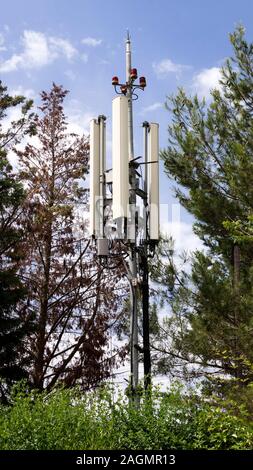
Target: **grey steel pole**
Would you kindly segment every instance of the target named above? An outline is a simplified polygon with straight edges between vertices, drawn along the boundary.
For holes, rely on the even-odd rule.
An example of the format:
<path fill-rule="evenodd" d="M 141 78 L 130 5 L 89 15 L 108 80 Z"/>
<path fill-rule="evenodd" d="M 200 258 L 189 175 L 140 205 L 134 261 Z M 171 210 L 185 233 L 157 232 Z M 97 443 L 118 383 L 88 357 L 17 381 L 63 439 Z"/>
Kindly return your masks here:
<path fill-rule="evenodd" d="M 139 371 L 138 336 L 138 326 L 137 303 L 137 268 L 136 245 L 136 235 L 137 231 L 136 222 L 136 214 L 135 171 L 130 166 L 130 198 L 129 196 L 130 212 L 131 236 L 129 254 L 129 264 L 131 275 L 131 331 L 130 338 L 131 360 L 130 376 L 131 386 L 132 400 L 137 407 L 139 403 L 138 390 Z M 127 33 L 126 46 L 126 80 L 127 84 L 128 112 L 129 142 L 129 160 L 134 159 L 133 119 L 132 93 L 131 78 L 130 74 L 131 72 L 131 43 L 129 33 Z"/>
<path fill-rule="evenodd" d="M 150 343 L 150 333 L 149 310 L 149 279 L 148 256 L 148 236 L 149 238 L 148 229 L 148 193 L 147 195 L 148 187 L 147 183 L 148 179 L 148 137 L 149 123 L 145 121 L 143 124 L 144 132 L 144 190 L 145 196 L 143 201 L 144 205 L 144 219 L 145 227 L 144 231 L 143 244 L 141 252 L 142 278 L 142 297 L 143 331 L 143 347 L 144 379 L 144 385 L 145 391 L 149 391 L 151 384 L 151 366 Z"/>

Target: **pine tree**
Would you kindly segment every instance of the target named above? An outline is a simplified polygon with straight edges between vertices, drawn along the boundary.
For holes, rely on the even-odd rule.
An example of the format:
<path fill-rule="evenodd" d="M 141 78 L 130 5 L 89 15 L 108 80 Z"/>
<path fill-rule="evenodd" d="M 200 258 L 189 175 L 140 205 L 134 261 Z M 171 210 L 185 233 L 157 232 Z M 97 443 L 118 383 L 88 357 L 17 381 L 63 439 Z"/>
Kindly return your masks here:
<path fill-rule="evenodd" d="M 154 267 L 154 276 L 169 287 L 162 293 L 172 306 L 172 313 L 165 326 L 166 333 L 160 341 L 160 360 L 171 370 L 183 370 L 184 364 L 189 374 L 190 365 L 195 364 L 190 373 L 197 376 L 203 374 L 213 380 L 216 376 L 223 385 L 225 376 L 231 382 L 232 378 L 238 385 L 247 385 L 253 381 L 253 294 L 252 290 L 253 276 L 253 237 L 236 237 L 234 231 L 243 222 L 252 220 L 253 196 L 253 45 L 246 42 L 243 28 L 239 27 L 230 37 L 234 52 L 233 58 L 227 60 L 223 68 L 220 83 L 221 89 L 212 90 L 209 104 L 195 96 L 189 98 L 181 88 L 177 95 L 168 100 L 167 107 L 172 113 L 172 122 L 169 127 L 169 146 L 162 153 L 166 174 L 178 184 L 175 191 L 178 201 L 195 217 L 194 230 L 205 246 L 205 252 L 198 251 L 193 255 L 191 275 L 185 269 L 179 270 L 173 258 L 173 249 L 164 255 L 168 261 Z"/>
<path fill-rule="evenodd" d="M 23 136 L 34 131 L 31 124 L 32 115 L 30 111 L 33 102 L 27 100 L 22 96 L 13 97 L 8 94 L 7 89 L 0 81 L 0 384 L 1 402 L 7 402 L 9 387 L 16 381 L 27 376 L 26 368 L 28 359 L 25 350 L 25 340 L 32 327 L 32 319 L 17 311 L 17 303 L 26 296 L 25 287 L 17 273 L 20 261 L 22 257 L 21 244 L 23 233 L 20 224 L 20 216 L 23 210 L 22 206 L 25 195 L 23 188 L 13 171 L 8 159 L 8 154 L 16 144 L 20 142 Z M 6 128 L 6 120 L 13 109 L 22 106 L 20 113 L 20 119 L 12 122 L 10 127 Z"/>

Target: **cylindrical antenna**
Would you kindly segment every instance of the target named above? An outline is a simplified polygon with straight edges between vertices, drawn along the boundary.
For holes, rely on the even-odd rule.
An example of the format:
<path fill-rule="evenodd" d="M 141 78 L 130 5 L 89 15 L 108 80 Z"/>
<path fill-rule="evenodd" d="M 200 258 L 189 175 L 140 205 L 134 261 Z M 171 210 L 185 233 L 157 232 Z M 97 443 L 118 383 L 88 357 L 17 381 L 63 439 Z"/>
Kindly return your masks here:
<path fill-rule="evenodd" d="M 112 104 L 112 164 L 113 168 L 112 172 L 113 178 L 113 219 L 124 227 L 124 219 L 126 219 L 128 215 L 129 193 L 129 172 L 128 149 L 128 101 L 126 96 L 119 96 L 114 98 Z M 125 238 L 123 232 L 119 238 Z"/>
<path fill-rule="evenodd" d="M 150 123 L 148 141 L 149 139 L 148 146 L 148 193 L 149 215 L 149 234 L 150 240 L 159 240 L 159 125 L 156 123 Z"/>

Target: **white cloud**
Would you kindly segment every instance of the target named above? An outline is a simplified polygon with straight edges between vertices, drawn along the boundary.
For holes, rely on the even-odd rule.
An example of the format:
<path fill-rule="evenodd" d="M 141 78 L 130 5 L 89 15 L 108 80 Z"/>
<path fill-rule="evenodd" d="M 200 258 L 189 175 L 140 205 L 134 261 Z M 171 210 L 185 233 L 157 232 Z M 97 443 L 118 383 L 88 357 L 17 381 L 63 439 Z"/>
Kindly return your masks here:
<path fill-rule="evenodd" d="M 82 135 L 88 135 L 89 133 L 89 125 L 92 118 L 94 117 L 93 114 L 87 112 L 83 112 L 83 113 L 80 112 L 76 114 L 67 113 L 67 118 L 69 123 L 68 127 L 68 131 L 71 133 L 75 133 L 81 136 Z"/>
<path fill-rule="evenodd" d="M 181 208 L 180 203 L 176 202 L 171 204 L 160 204 L 160 221 L 161 233 L 166 236 L 172 236 L 174 242 L 174 246 L 177 256 L 183 251 L 189 252 L 193 251 L 197 249 L 203 249 L 203 244 L 201 240 L 195 235 L 192 229 L 192 223 L 195 221 L 190 222 L 185 222 L 181 214 Z"/>
<path fill-rule="evenodd" d="M 101 44 L 102 43 L 102 39 L 97 39 L 92 37 L 89 37 L 82 39 L 81 43 L 88 46 L 95 47 Z"/>
<path fill-rule="evenodd" d="M 142 114 L 154 111 L 163 107 L 163 103 L 159 102 L 156 102 L 148 106 L 143 108 L 141 114 Z"/>
<path fill-rule="evenodd" d="M 11 123 L 14 121 L 16 121 L 21 118 L 21 112 L 20 107 L 13 107 L 15 108 L 11 108 L 7 115 L 3 120 L 1 124 L 3 132 L 5 132 L 11 127 Z M 11 92 L 10 93 L 11 95 Z"/>
<path fill-rule="evenodd" d="M 4 73 L 14 71 L 18 68 L 18 65 L 20 65 L 20 57 L 14 54 L 12 57 L 4 62 L 0 63 L 0 72 Z"/>
<path fill-rule="evenodd" d="M 65 56 L 69 61 L 77 55 L 77 51 L 68 40 L 57 37 L 50 37 L 49 40 L 49 46 L 52 52 L 54 52 L 57 54 Z"/>
<path fill-rule="evenodd" d="M 44 34 L 39 32 L 26 30 L 23 35 L 22 42 L 24 49 L 23 53 L 19 56 L 17 56 L 17 60 L 26 68 L 40 67 L 46 65 L 52 61 L 56 58 L 56 51 L 50 50 L 47 38 Z"/>
<path fill-rule="evenodd" d="M 14 54 L 8 59 L 0 64 L 0 72 L 5 73 L 15 71 L 19 69 L 27 69 L 40 68 L 49 64 L 60 57 L 66 57 L 68 61 L 77 55 L 77 51 L 68 40 L 56 37 L 48 37 L 44 34 L 40 32 L 29 30 L 25 30 L 21 39 L 21 42 L 23 46 L 23 51 L 19 54 Z"/>
<path fill-rule="evenodd" d="M 81 58 L 84 63 L 87 63 L 88 61 L 88 54 L 84 53 L 82 55 L 81 53 Z"/>
<path fill-rule="evenodd" d="M 183 70 L 188 69 L 189 69 L 189 66 L 173 63 L 170 59 L 166 58 L 157 63 L 155 61 L 152 65 L 154 71 L 158 77 L 159 78 L 165 78 L 168 74 L 173 73 L 177 75 L 178 77 L 182 72 Z"/>
<path fill-rule="evenodd" d="M 72 99 L 65 108 L 65 112 L 69 124 L 68 127 L 68 132 L 72 132 L 81 135 L 88 135 L 90 131 L 89 128 L 91 119 L 93 119 L 96 113 L 93 114 L 80 108 L 80 105 L 78 101 L 74 99 Z"/>
<path fill-rule="evenodd" d="M 12 96 L 19 96 L 21 95 L 28 99 L 33 99 L 33 101 L 36 97 L 36 94 L 34 89 L 30 88 L 25 88 L 20 85 L 12 89 L 11 87 L 8 91 L 8 93 Z"/>
<path fill-rule="evenodd" d="M 213 68 L 208 68 L 204 69 L 193 77 L 193 83 L 192 87 L 197 94 L 202 98 L 204 97 L 208 98 L 210 95 L 210 90 L 215 88 L 221 90 L 221 85 L 219 81 L 221 77 L 221 69 L 217 67 L 211 67 Z"/>
<path fill-rule="evenodd" d="M 202 242 L 194 233 L 192 229 L 192 224 L 181 221 L 170 221 L 172 222 L 162 223 L 161 226 L 161 230 L 163 234 L 168 236 L 172 236 L 175 243 L 175 248 L 178 253 L 185 251 L 189 252 L 196 250 L 201 250 L 204 248 Z"/>

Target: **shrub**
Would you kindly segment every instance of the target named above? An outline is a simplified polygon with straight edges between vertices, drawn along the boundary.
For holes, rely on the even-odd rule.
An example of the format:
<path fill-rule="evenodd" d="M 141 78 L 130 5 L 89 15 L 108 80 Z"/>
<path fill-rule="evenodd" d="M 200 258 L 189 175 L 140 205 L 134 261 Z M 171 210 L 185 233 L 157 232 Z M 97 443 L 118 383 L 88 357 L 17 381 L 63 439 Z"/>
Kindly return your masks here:
<path fill-rule="evenodd" d="M 1 406 L 0 421 L 0 449 L 11 450 L 31 449 L 40 450 L 62 450 L 81 449 L 85 450 L 114 449 L 162 449 L 252 449 L 253 443 L 253 425 L 242 417 L 235 416 L 229 408 L 225 409 L 207 403 L 197 397 L 185 395 L 177 386 L 165 393 L 161 393 L 158 389 L 154 389 L 147 397 L 141 396 L 139 410 L 130 404 L 126 396 L 119 394 L 115 398 L 115 393 L 106 387 L 97 391 L 84 393 L 76 389 L 69 390 L 59 389 L 49 393 L 28 392 L 24 384 L 13 391 L 11 406 Z"/>

